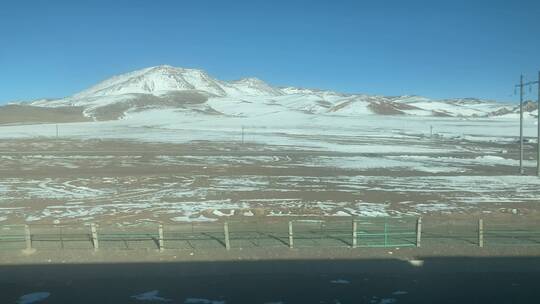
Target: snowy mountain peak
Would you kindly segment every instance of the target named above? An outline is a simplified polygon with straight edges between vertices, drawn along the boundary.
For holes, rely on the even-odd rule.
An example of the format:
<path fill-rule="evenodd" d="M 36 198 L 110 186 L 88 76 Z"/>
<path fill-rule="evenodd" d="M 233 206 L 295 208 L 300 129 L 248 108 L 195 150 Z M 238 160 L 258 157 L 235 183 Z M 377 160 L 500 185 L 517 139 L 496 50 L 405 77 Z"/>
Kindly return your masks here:
<path fill-rule="evenodd" d="M 276 96 L 283 95 L 283 92 L 280 90 L 271 86 L 265 82 L 257 78 L 253 77 L 243 78 L 242 79 L 230 82 L 230 85 L 243 94 L 252 95 L 265 95 Z"/>
<path fill-rule="evenodd" d="M 265 85 L 267 84 L 263 81 L 255 77 L 249 77 L 245 78 L 242 78 L 232 82 L 234 83 L 238 83 L 254 85 Z"/>
<path fill-rule="evenodd" d="M 160 96 L 172 91 L 186 91 L 191 90 L 202 91 L 214 96 L 265 95 L 278 96 L 284 94 L 280 90 L 269 85 L 260 79 L 254 78 L 246 78 L 231 82 L 221 81 L 211 77 L 204 70 L 175 67 L 168 65 L 159 65 L 112 77 L 96 85 L 73 96 L 72 99 L 79 99 L 130 94 L 149 94 Z"/>
<path fill-rule="evenodd" d="M 120 95 L 126 94 L 141 93 L 157 95 L 170 91 L 198 90 L 207 92 L 215 95 L 222 96 L 226 94 L 219 81 L 212 78 L 202 70 L 194 69 L 179 68 L 166 65 L 160 65 L 112 77 L 96 85 L 73 96 L 74 99 Z"/>

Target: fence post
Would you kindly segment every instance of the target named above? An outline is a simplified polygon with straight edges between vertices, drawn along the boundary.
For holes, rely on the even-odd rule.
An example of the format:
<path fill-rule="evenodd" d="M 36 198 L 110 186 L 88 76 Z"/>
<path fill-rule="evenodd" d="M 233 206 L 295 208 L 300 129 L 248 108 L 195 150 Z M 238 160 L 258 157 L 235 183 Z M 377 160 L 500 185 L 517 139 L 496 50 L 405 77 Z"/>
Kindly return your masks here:
<path fill-rule="evenodd" d="M 420 217 L 418 217 L 416 225 L 416 247 L 421 247 L 421 243 L 422 225 L 422 218 Z"/>
<path fill-rule="evenodd" d="M 293 230 L 293 221 L 289 221 L 288 226 L 288 230 L 289 244 L 289 248 L 294 248 Z"/>
<path fill-rule="evenodd" d="M 357 223 L 355 219 L 353 219 L 352 224 L 352 248 L 357 248 Z"/>
<path fill-rule="evenodd" d="M 91 223 L 91 230 L 92 240 L 94 248 L 94 251 L 97 251 L 99 248 L 98 237 L 97 228 L 95 223 Z"/>
<path fill-rule="evenodd" d="M 29 253 L 34 251 L 32 247 L 32 240 L 30 227 L 29 225 L 25 225 L 25 234 L 26 248 L 26 252 L 28 252 Z"/>
<path fill-rule="evenodd" d="M 484 247 L 484 234 L 483 219 L 479 219 L 478 222 L 478 242 L 480 248 Z"/>
<path fill-rule="evenodd" d="M 384 226 L 384 247 L 387 247 L 388 245 L 388 228 L 387 219 L 385 219 Z"/>
<path fill-rule="evenodd" d="M 228 222 L 224 222 L 224 228 L 225 244 L 226 250 L 230 250 L 230 246 L 229 231 Z"/>
<path fill-rule="evenodd" d="M 163 224 L 160 223 L 158 229 L 158 238 L 159 236 L 158 242 L 159 250 L 160 252 L 164 251 L 164 239 Z"/>

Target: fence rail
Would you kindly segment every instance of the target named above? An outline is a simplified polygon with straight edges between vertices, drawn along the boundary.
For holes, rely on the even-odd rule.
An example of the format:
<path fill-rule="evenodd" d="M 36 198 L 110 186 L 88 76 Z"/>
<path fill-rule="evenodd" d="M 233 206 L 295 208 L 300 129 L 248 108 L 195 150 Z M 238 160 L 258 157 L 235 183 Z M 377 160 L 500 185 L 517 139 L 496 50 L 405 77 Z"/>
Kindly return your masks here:
<path fill-rule="evenodd" d="M 352 248 L 387 247 L 414 247 L 427 246 L 438 243 L 483 247 L 490 246 L 529 246 L 540 245 L 540 227 L 533 227 L 520 223 L 505 223 L 482 220 L 442 223 L 422 222 L 422 218 L 406 217 L 383 217 L 379 218 L 357 218 L 349 219 L 331 218 L 312 220 L 300 220 L 278 219 L 259 221 L 229 221 L 225 222 L 172 224 L 166 225 L 160 223 L 131 226 L 101 226 L 96 224 L 74 225 L 10 225 L 0 226 L 0 249 L 33 251 L 38 250 L 77 249 L 93 250 L 126 249 L 189 250 L 271 247 L 298 248 L 323 247 L 348 247 Z"/>

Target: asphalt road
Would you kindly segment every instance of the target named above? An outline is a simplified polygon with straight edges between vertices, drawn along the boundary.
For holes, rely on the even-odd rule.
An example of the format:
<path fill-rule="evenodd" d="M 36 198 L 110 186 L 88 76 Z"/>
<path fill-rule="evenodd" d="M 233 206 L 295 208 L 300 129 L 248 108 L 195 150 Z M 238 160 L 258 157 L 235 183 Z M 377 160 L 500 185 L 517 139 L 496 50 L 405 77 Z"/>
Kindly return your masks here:
<path fill-rule="evenodd" d="M 395 259 L 330 260 L 244 261 L 157 263 L 24 265 L 0 266 L 0 288 L 2 303 L 28 303 L 20 296 L 31 295 L 44 298 L 40 303 L 202 303 L 210 304 L 229 303 L 435 303 L 538 303 L 540 296 L 540 258 L 516 258 L 425 258 L 422 265 L 413 265 L 409 262 Z"/>

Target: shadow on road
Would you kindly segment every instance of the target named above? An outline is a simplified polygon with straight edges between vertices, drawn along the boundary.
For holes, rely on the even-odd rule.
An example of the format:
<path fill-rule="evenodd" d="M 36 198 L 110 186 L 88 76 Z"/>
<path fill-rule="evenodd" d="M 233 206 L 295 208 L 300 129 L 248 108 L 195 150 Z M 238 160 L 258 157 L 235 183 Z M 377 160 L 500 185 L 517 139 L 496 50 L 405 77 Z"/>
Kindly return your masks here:
<path fill-rule="evenodd" d="M 21 296 L 40 292 L 50 293 L 42 303 L 151 303 L 156 302 L 185 303 L 355 303 L 536 303 L 540 298 L 540 257 L 439 257 L 435 258 L 419 258 L 415 261 L 392 259 L 318 260 L 273 260 L 249 261 L 128 263 L 12 265 L 0 266 L 0 291 L 3 303 L 17 303 Z"/>

